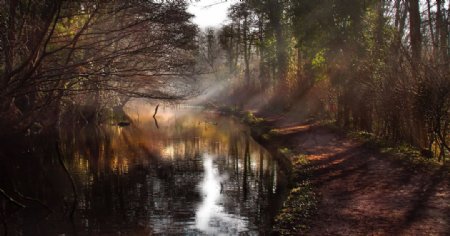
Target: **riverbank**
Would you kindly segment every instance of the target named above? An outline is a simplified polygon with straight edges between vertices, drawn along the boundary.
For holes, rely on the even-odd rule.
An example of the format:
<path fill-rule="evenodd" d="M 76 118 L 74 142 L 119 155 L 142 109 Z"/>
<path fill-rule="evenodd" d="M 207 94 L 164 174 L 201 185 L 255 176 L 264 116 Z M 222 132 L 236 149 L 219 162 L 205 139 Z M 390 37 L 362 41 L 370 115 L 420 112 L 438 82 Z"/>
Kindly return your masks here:
<path fill-rule="evenodd" d="M 265 116 L 261 118 L 252 118 L 263 125 L 264 132 L 256 135 L 270 149 L 277 149 L 284 154 L 293 166 L 291 178 L 293 187 L 291 195 L 285 203 L 284 208 L 278 216 L 275 230 L 281 234 L 296 235 L 300 234 L 319 235 L 448 235 L 450 231 L 450 188 L 448 167 L 440 167 L 424 162 L 418 162 L 404 155 L 394 155 L 389 152 L 379 152 L 383 149 L 375 148 L 365 140 L 353 138 L 332 128 L 315 123 L 305 123 L 293 122 L 281 116 L 275 117 Z M 243 114 L 244 121 L 250 115 Z M 259 125 L 255 125 L 257 131 L 261 129 Z"/>

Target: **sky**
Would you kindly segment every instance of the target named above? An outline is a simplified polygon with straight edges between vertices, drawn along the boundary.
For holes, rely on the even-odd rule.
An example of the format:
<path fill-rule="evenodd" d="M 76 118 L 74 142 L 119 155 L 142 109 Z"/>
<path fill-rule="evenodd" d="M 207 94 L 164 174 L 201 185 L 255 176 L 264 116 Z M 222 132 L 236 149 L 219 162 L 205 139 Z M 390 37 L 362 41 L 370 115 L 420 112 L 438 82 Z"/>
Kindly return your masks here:
<path fill-rule="evenodd" d="M 201 0 L 197 1 L 193 0 L 188 9 L 191 14 L 195 15 L 193 22 L 197 24 L 202 29 L 209 27 L 218 27 L 222 25 L 227 19 L 227 9 L 234 3 L 238 2 L 240 0 Z"/>

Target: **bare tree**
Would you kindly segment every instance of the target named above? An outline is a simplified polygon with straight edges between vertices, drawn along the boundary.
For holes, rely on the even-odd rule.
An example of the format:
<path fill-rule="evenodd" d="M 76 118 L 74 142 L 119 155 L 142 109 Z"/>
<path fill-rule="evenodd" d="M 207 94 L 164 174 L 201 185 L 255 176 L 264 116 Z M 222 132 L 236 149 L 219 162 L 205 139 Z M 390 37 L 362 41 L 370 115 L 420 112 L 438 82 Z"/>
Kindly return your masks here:
<path fill-rule="evenodd" d="M 36 112 L 64 97 L 77 97 L 78 101 L 98 100 L 101 92 L 116 96 L 122 95 L 168 99 L 182 97 L 188 91 L 180 92 L 173 88 L 174 80 L 191 76 L 190 69 L 194 62 L 192 52 L 196 47 L 193 39 L 196 35 L 198 29 L 189 21 L 191 15 L 186 13 L 186 1 L 169 1 L 159 2 L 137 1 L 128 2 L 118 1 L 30 1 L 10 0 L 1 8 L 2 34 L 1 46 L 3 57 L 0 93 L 2 114 L 17 114 L 12 122 L 23 121 L 22 127 L 30 123 Z M 85 96 L 92 93 L 95 96 Z"/>

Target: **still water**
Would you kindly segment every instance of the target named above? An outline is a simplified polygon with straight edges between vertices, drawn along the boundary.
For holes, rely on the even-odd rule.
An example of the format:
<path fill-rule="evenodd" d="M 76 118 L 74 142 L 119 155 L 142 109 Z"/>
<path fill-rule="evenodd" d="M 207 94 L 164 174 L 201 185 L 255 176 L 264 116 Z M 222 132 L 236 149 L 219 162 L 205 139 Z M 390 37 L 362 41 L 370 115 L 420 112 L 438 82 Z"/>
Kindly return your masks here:
<path fill-rule="evenodd" d="M 8 227 L 10 234 L 27 235 L 177 235 L 257 235 L 270 233 L 273 218 L 285 195 L 286 184 L 275 159 L 250 137 L 248 128 L 235 119 L 194 107 L 164 106 L 160 107 L 156 120 L 152 118 L 154 106 L 140 103 L 131 103 L 124 109 L 133 122 L 130 126 L 120 127 L 113 124 L 74 126 L 60 130 L 60 147 L 63 160 L 74 181 L 77 194 L 77 202 L 73 220 L 69 220 L 74 196 L 69 178 L 58 161 L 57 155 L 33 155 L 32 160 L 20 158 L 15 165 L 18 170 L 9 172 L 18 180 L 14 185 L 21 192 L 38 199 L 50 207 L 51 212 L 35 202 L 33 207 L 26 208 L 10 215 Z M 51 141 L 40 139 L 32 141 L 44 146 Z M 39 153 L 38 149 L 26 152 Z"/>

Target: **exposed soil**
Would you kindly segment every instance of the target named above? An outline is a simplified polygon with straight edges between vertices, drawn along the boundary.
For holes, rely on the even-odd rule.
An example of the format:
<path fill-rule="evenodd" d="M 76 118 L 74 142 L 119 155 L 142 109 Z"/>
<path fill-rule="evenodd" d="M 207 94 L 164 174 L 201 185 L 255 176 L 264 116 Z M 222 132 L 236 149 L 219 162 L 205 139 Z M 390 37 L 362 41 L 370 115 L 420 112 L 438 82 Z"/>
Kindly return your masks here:
<path fill-rule="evenodd" d="M 289 147 L 297 154 L 307 154 L 312 167 L 311 180 L 315 190 L 319 197 L 318 210 L 311 223 L 310 235 L 450 235 L 450 189 L 448 169 L 428 170 L 424 168 L 414 168 L 406 163 L 392 157 L 367 148 L 360 143 L 321 126 L 290 123 L 282 119 L 278 119 L 273 123 L 279 134 L 278 144 Z"/>

